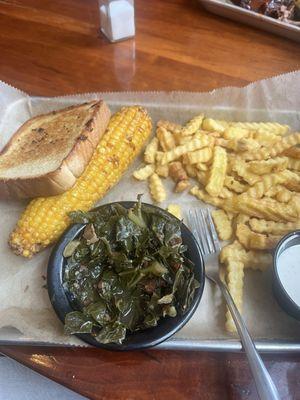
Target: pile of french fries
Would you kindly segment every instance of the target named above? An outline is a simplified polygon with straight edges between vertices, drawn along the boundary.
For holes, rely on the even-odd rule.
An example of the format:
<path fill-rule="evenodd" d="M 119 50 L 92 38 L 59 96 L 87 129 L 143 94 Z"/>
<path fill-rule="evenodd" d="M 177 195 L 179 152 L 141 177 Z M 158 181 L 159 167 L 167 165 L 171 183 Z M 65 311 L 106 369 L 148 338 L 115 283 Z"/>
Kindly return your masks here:
<path fill-rule="evenodd" d="M 199 199 L 216 207 L 212 214 L 219 238 L 230 243 L 222 248 L 220 256 L 220 272 L 228 287 L 240 311 L 242 311 L 243 287 L 244 271 L 249 268 L 263 270 L 271 265 L 272 261 L 271 251 L 283 235 L 300 227 L 300 133 L 292 133 L 289 126 L 271 122 L 232 122 L 207 118 L 202 114 L 196 116 L 184 126 L 162 120 L 157 123 L 156 135 L 147 146 L 144 155 L 145 164 L 132 175 L 139 180 L 148 180 L 149 188 L 153 200 L 159 203 L 166 200 L 167 194 L 162 180 L 169 177 L 174 181 L 174 192 L 188 191 Z M 225 327 L 228 332 L 235 332 L 235 325 L 227 309 Z M 180 216 L 179 206 L 171 205 L 171 211 Z"/>

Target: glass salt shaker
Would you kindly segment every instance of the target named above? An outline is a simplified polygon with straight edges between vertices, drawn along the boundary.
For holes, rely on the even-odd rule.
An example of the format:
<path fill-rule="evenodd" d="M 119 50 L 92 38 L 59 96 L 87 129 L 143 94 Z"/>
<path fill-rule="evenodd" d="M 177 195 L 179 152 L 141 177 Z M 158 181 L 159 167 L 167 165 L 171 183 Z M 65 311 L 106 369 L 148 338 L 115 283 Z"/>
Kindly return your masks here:
<path fill-rule="evenodd" d="M 135 34 L 134 5 L 134 0 L 99 0 L 100 20 L 100 24 L 102 33 L 112 42 L 123 40 L 133 37 Z"/>

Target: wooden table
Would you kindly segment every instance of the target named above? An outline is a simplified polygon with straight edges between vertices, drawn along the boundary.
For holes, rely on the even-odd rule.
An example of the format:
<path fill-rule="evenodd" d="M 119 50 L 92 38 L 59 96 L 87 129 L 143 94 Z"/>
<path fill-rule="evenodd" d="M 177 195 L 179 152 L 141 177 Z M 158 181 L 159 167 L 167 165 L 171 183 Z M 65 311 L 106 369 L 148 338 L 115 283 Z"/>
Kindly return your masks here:
<path fill-rule="evenodd" d="M 96 0 L 0 0 L 0 79 L 35 95 L 58 95 L 79 92 L 107 90 L 178 90 L 207 91 L 218 87 L 232 85 L 241 86 L 255 80 L 295 70 L 300 67 L 300 46 L 294 42 L 206 13 L 196 2 L 180 0 L 136 0 L 136 16 L 137 32 L 136 39 L 111 45 L 99 32 L 99 18 Z M 244 354 L 147 351 L 131 353 L 113 353 L 91 349 L 79 349 L 1 346 L 0 351 L 45 375 L 93 399 L 210 399 L 258 399 Z M 300 399 L 300 355 L 265 355 L 264 359 L 279 389 L 283 399 Z"/>

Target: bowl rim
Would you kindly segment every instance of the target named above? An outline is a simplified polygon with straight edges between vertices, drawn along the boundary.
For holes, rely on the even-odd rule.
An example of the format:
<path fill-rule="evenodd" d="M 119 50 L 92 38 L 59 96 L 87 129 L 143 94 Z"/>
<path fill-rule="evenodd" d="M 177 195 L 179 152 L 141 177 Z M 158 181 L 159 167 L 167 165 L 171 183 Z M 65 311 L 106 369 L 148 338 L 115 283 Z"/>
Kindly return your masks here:
<path fill-rule="evenodd" d="M 203 294 L 205 283 L 205 266 L 202 251 L 196 239 L 190 229 L 181 221 L 181 227 L 183 239 L 188 238 L 194 246 L 195 257 L 191 257 L 200 262 L 195 263 L 200 279 L 200 287 L 196 289 L 195 295 L 189 310 L 183 315 L 170 319 L 166 317 L 162 322 L 170 321 L 172 324 L 178 317 L 178 323 L 161 335 L 154 339 L 146 339 L 140 343 L 126 343 L 126 341 L 121 344 L 112 343 L 106 344 L 99 343 L 89 334 L 76 334 L 74 335 L 90 345 L 100 348 L 111 350 L 123 351 L 130 350 L 139 350 L 155 346 L 164 341 L 181 329 L 191 318 L 199 304 Z M 65 230 L 52 250 L 48 261 L 47 276 L 47 286 L 49 298 L 53 308 L 60 321 L 64 324 L 64 319 L 67 312 L 74 310 L 72 306 L 66 290 L 63 286 L 63 270 L 65 266 L 65 259 L 62 254 L 66 244 L 77 237 L 87 224 L 81 223 L 76 223 L 71 225 Z M 138 201 L 117 201 L 106 203 L 94 208 L 89 212 L 93 212 L 103 207 L 107 207 L 116 204 L 120 204 L 128 208 L 132 207 Z M 178 218 L 158 206 L 142 202 L 143 205 L 156 209 L 177 220 Z M 152 333 L 159 327 L 159 323 L 158 326 L 134 333 L 131 335 L 141 335 L 143 332 Z"/>
<path fill-rule="evenodd" d="M 300 230 L 295 230 L 283 236 L 276 246 L 274 253 L 273 262 L 273 273 L 274 279 L 276 286 L 274 289 L 275 293 L 275 296 L 279 302 L 280 306 L 289 314 L 300 321 L 300 307 L 290 296 L 286 290 L 279 276 L 278 269 L 278 259 L 282 253 L 288 248 L 293 246 L 290 246 L 283 248 L 284 244 L 288 243 L 289 239 L 295 237 L 299 237 L 299 245 L 300 243 Z"/>

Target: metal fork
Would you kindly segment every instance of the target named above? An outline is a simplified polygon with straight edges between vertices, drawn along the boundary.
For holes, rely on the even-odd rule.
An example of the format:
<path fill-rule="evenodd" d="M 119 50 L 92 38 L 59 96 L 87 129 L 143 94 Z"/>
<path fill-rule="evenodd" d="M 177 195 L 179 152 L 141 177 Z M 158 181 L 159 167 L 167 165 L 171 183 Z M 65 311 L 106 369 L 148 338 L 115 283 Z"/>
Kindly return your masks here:
<path fill-rule="evenodd" d="M 225 299 L 234 321 L 244 349 L 248 359 L 251 371 L 253 375 L 258 393 L 261 400 L 280 400 L 279 394 L 258 352 L 243 320 L 226 285 L 222 281 L 219 276 L 219 263 L 218 258 L 221 248 L 212 218 L 209 209 L 206 208 L 202 209 L 190 209 L 188 217 L 189 226 L 197 240 L 205 259 L 206 278 L 208 279 L 219 287 Z"/>

